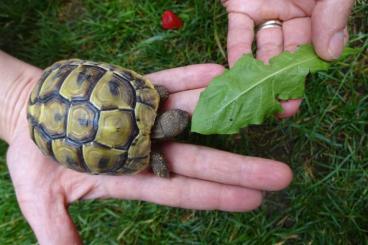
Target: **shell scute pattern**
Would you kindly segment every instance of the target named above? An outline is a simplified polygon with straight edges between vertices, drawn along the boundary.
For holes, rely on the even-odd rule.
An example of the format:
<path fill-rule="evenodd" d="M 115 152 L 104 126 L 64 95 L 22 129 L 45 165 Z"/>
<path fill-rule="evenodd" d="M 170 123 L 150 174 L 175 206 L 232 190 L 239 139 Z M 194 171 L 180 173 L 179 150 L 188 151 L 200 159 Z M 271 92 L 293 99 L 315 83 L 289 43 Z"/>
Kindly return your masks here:
<path fill-rule="evenodd" d="M 151 144 L 150 137 L 151 129 L 154 123 L 159 103 L 159 96 L 150 81 L 133 71 L 109 64 L 73 59 L 58 62 L 46 69 L 40 80 L 31 93 L 27 113 L 27 117 L 30 123 L 31 137 L 45 155 L 49 155 L 64 166 L 83 172 L 113 174 L 129 174 L 138 172 L 148 167 Z"/>

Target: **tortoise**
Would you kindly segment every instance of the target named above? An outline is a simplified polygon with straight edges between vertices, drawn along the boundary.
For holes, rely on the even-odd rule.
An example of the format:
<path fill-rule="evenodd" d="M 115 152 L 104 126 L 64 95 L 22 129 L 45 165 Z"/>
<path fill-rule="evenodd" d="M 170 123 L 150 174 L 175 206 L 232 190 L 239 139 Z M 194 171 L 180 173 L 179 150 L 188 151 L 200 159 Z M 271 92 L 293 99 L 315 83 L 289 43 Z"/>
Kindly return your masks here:
<path fill-rule="evenodd" d="M 162 86 L 155 86 L 146 78 L 131 70 L 110 64 L 76 59 L 58 61 L 45 69 L 39 81 L 32 90 L 28 103 L 27 114 L 31 137 L 43 154 L 50 156 L 59 163 L 66 167 L 82 172 L 97 174 L 117 175 L 126 174 L 136 174 L 146 169 L 150 165 L 155 175 L 162 177 L 169 177 L 169 170 L 163 157 L 159 152 L 151 151 L 151 139 L 157 140 L 175 137 L 185 129 L 189 120 L 189 116 L 187 112 L 178 109 L 174 109 L 158 114 L 159 105 L 168 97 L 168 90 Z"/>

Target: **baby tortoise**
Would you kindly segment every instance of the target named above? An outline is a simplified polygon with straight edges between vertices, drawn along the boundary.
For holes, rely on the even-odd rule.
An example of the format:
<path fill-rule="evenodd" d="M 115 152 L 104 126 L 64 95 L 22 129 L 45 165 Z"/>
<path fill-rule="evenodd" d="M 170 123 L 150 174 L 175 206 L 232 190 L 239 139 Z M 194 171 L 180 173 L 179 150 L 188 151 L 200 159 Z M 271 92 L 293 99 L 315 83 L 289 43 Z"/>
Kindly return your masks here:
<path fill-rule="evenodd" d="M 50 156 L 62 165 L 77 171 L 95 174 L 105 174 L 114 175 L 139 173 L 150 165 L 154 173 L 161 177 L 169 177 L 169 171 L 162 155 L 156 152 L 151 152 L 151 139 L 162 139 L 174 137 L 182 132 L 188 124 L 189 116 L 187 112 L 177 109 L 167 111 L 157 116 L 157 112 L 160 102 L 168 98 L 168 92 L 163 86 L 155 86 L 147 79 L 131 70 L 109 64 L 75 59 L 58 62 L 47 68 L 31 93 L 28 106 L 27 114 L 32 139 L 44 154 Z"/>

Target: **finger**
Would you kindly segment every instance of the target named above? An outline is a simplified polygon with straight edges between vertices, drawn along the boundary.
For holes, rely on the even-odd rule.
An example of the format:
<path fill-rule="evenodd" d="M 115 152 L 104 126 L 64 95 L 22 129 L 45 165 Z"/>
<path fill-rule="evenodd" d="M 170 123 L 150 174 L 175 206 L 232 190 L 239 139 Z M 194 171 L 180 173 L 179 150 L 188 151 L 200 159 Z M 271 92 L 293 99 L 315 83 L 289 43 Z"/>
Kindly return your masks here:
<path fill-rule="evenodd" d="M 169 168 L 174 172 L 178 174 L 194 178 L 217 182 L 230 185 L 234 185 L 253 189 L 273 191 L 282 189 L 289 185 L 292 179 L 292 173 L 290 169 L 286 164 L 275 161 L 252 157 L 247 157 L 201 146 L 175 143 L 168 143 L 163 148 L 165 156 L 170 164 Z"/>
<path fill-rule="evenodd" d="M 284 46 L 284 50 L 289 51 L 294 51 L 298 48 L 297 47 L 303 44 L 307 44 L 311 43 L 311 20 L 309 17 L 299 18 L 298 18 L 283 22 L 283 26 Z"/>
<path fill-rule="evenodd" d="M 262 29 L 257 32 L 257 59 L 259 59 L 266 63 L 268 63 L 271 58 L 280 54 L 284 49 L 284 36 L 283 29 L 279 27 L 273 27 L 275 28 Z M 285 101 L 281 103 L 283 108 L 283 112 L 277 115 L 280 118 L 284 118 L 289 117 L 295 114 L 298 110 L 301 101 L 295 100 L 291 100 L 289 101 Z"/>
<path fill-rule="evenodd" d="M 329 60 L 337 59 L 341 54 L 344 47 L 344 36 L 345 38 L 344 30 L 347 25 L 348 20 L 354 1 L 352 0 L 323 0 L 318 2 L 313 12 L 312 17 L 312 31 L 313 43 L 317 53 L 320 57 L 324 59 Z"/>
<path fill-rule="evenodd" d="M 284 49 L 284 50 L 293 52 L 301 45 L 311 43 L 311 20 L 308 16 L 303 18 L 297 18 L 287 21 L 283 23 Z M 292 116 L 298 112 L 300 105 L 302 101 L 300 98 L 296 100 L 290 100 L 281 102 L 282 106 L 284 110 L 283 112 L 278 114 L 278 118 L 287 118 Z"/>
<path fill-rule="evenodd" d="M 176 109 L 180 109 L 185 111 L 191 114 L 193 113 L 198 102 L 200 94 L 204 89 L 204 88 L 200 89 L 197 89 L 180 92 L 172 94 L 170 96 L 165 102 L 163 110 Z M 301 100 L 291 100 L 287 101 L 282 101 L 281 104 L 283 108 L 283 112 L 277 115 L 280 118 L 286 118 L 291 116 L 295 114 L 298 110 Z"/>
<path fill-rule="evenodd" d="M 283 50 L 283 35 L 282 28 L 278 27 L 273 27 L 275 28 L 263 29 L 262 29 L 258 31 L 256 36 L 257 42 L 257 59 L 259 59 L 266 63 L 268 63 L 270 58 L 274 56 L 279 55 Z"/>
<path fill-rule="evenodd" d="M 247 189 L 236 186 L 230 186 L 198 179 L 194 179 L 183 176 L 173 175 L 168 179 L 158 177 L 151 174 L 141 174 L 134 176 L 101 176 L 100 181 L 103 191 L 100 191 L 100 198 L 112 198 L 138 200 L 142 200 L 168 206 L 192 209 L 205 210 L 242 211 L 248 211 L 256 208 L 262 203 L 262 195 L 259 191 Z"/>
<path fill-rule="evenodd" d="M 191 65 L 183 67 L 175 68 L 162 71 L 146 75 L 147 78 L 151 80 L 154 84 L 161 85 L 165 86 L 171 93 L 176 92 L 199 88 L 205 87 L 215 76 L 222 74 L 224 70 L 223 66 L 215 64 L 199 64 L 195 65 Z"/>
<path fill-rule="evenodd" d="M 256 24 L 259 24 L 272 19 L 278 19 L 284 21 L 292 18 L 301 17 L 309 15 L 309 10 L 313 9 L 315 1 L 307 1 L 303 0 L 293 1 L 286 1 L 270 0 L 266 1 L 254 0 L 240 1 L 233 0 L 223 4 L 229 13 L 233 12 L 238 13 L 245 13 L 254 20 Z"/>
<path fill-rule="evenodd" d="M 33 195 L 34 199 L 25 199 L 20 198 L 18 199 L 22 212 L 26 218 L 35 234 L 40 245 L 41 244 L 82 244 L 76 228 L 73 223 L 61 198 L 53 198 L 52 200 L 48 200 L 40 195 Z"/>
<path fill-rule="evenodd" d="M 197 89 L 180 92 L 172 94 L 169 97 L 165 102 L 163 110 L 176 109 L 180 109 L 185 111 L 191 114 L 193 113 L 196 106 L 199 100 L 200 93 L 205 89 L 203 88 L 199 88 L 201 89 Z"/>
<path fill-rule="evenodd" d="M 228 35 L 227 40 L 228 58 L 229 66 L 232 67 L 237 60 L 244 54 L 252 52 L 252 44 L 254 37 L 254 22 L 250 17 L 245 14 L 239 13 L 234 13 L 230 12 L 228 16 Z"/>
<path fill-rule="evenodd" d="M 303 100 L 301 99 L 292 99 L 285 101 L 281 101 L 281 105 L 283 109 L 283 112 L 280 113 L 276 116 L 281 119 L 286 118 L 288 118 L 296 114 L 299 110 L 300 104 L 301 104 Z"/>

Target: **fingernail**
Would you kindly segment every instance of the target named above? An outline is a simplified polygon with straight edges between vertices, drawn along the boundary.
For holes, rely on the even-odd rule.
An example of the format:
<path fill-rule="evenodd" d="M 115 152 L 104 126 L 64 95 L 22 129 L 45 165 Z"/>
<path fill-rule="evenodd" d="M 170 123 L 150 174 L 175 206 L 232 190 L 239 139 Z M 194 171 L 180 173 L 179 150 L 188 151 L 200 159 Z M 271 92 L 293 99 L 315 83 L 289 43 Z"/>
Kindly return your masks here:
<path fill-rule="evenodd" d="M 344 34 L 342 31 L 334 34 L 330 40 L 328 50 L 329 55 L 330 53 L 331 58 L 336 59 L 341 55 L 344 45 Z"/>

